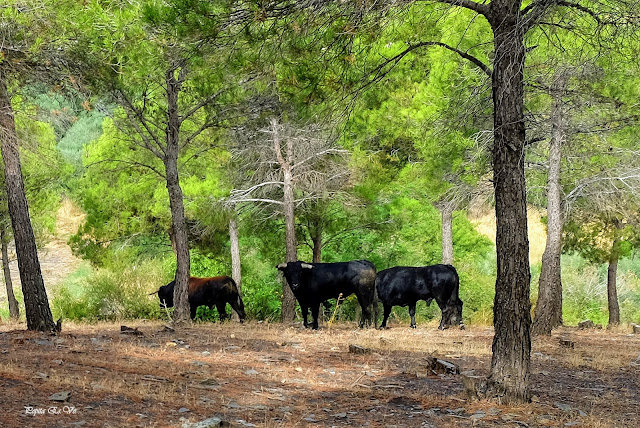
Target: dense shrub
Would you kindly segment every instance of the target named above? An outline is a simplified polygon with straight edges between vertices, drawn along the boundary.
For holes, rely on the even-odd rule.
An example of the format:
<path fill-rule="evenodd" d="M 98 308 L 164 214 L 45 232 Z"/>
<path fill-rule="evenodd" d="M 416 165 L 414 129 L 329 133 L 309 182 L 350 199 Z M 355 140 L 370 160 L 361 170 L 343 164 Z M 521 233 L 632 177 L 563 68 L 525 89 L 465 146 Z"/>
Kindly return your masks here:
<path fill-rule="evenodd" d="M 59 288 L 54 295 L 52 302 L 52 309 L 55 317 L 77 320 L 111 320 L 133 318 L 157 318 L 161 316 L 161 311 L 156 296 L 148 296 L 149 292 L 155 288 L 161 275 L 158 263 L 147 263 L 141 265 L 125 268 L 118 271 L 102 269 L 91 271 L 82 278 L 73 277 Z"/>

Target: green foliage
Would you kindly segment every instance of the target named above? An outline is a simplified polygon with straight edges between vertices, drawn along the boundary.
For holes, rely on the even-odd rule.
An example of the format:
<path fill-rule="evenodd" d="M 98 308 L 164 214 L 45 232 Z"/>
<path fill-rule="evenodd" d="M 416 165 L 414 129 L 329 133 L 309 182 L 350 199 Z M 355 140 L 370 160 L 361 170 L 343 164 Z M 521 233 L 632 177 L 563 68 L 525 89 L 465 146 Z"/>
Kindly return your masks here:
<path fill-rule="evenodd" d="M 598 324 L 606 325 L 608 321 L 607 284 L 607 269 L 606 265 L 595 266 L 587 260 L 575 255 L 563 256 L 563 312 L 564 324 L 573 325 L 588 318 Z M 621 322 L 638 322 L 640 318 L 640 312 L 638 304 L 640 300 L 640 277 L 636 272 L 638 264 L 636 260 L 629 258 L 621 260 L 619 267 L 617 284 Z"/>
<path fill-rule="evenodd" d="M 214 322 L 219 321 L 219 315 L 216 308 L 210 308 L 206 306 L 201 306 L 196 309 L 196 316 L 195 320 L 198 321 Z"/>
<path fill-rule="evenodd" d="M 161 314 L 157 296 L 152 297 L 148 295 L 151 290 L 157 290 L 159 274 L 158 263 L 149 262 L 129 267 L 121 266 L 108 270 L 104 269 L 93 271 L 86 268 L 67 279 L 56 291 L 52 300 L 52 311 L 55 317 L 61 317 L 74 320 L 115 320 L 135 318 L 159 318 Z"/>

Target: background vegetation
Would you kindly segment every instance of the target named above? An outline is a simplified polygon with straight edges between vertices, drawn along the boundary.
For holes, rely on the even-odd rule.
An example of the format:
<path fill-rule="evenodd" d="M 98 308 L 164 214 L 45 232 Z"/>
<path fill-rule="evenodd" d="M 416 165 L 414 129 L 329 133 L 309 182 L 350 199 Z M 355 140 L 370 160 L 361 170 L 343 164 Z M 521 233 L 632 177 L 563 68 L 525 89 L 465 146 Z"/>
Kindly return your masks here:
<path fill-rule="evenodd" d="M 237 131 L 274 113 L 296 125 L 320 121 L 336 146 L 349 152 L 346 181 L 340 191 L 324 198 L 323 205 L 300 204 L 297 217 L 298 258 L 312 260 L 310 220 L 319 212 L 324 221 L 322 261 L 329 262 L 366 258 L 382 269 L 398 265 L 431 265 L 442 260 L 441 213 L 438 205 L 454 194 L 459 202 L 453 218 L 454 264 L 460 274 L 465 323 L 490 325 L 496 272 L 495 246 L 469 214 L 473 205 L 490 212 L 492 201 L 482 189 L 490 186 L 487 137 L 491 129 L 490 90 L 486 77 L 451 51 L 431 47 L 426 55 L 408 54 L 375 89 L 359 90 L 354 80 L 355 67 L 371 67 L 371 58 L 334 58 L 330 69 L 307 49 L 315 41 L 301 37 L 281 43 L 280 52 L 269 52 L 259 36 L 267 29 L 257 28 L 238 35 L 235 44 L 193 54 L 183 97 L 196 104 L 212 88 L 233 87 L 185 127 L 196 131 L 198 119 L 215 119 L 215 125 L 204 131 L 180 152 L 179 163 L 191 249 L 191 276 L 232 275 L 228 223 L 230 216 L 238 216 L 242 269 L 242 292 L 249 319 L 279 320 L 283 281 L 274 266 L 285 259 L 284 222 L 276 211 L 253 204 L 225 205 L 232 190 L 243 187 L 238 178 Z M 159 160 L 135 144 L 135 133 L 121 125 L 128 115 L 110 87 L 57 87 L 29 82 L 16 86 L 13 101 L 21 144 L 29 201 L 38 238 L 44 243 L 54 231 L 57 206 L 63 198 L 69 198 L 86 213 L 86 220 L 69 241 L 76 254 L 89 262 L 50 292 L 54 316 L 87 321 L 132 318 L 166 318 L 151 293 L 174 278 L 176 263 L 168 233 L 171 222 L 166 184 L 157 172 Z M 89 59 L 104 66 L 109 58 L 118 63 L 124 88 L 141 96 L 148 88 L 143 86 L 163 74 L 161 53 L 179 56 L 194 48 L 193 37 L 210 32 L 212 24 L 180 9 L 160 2 L 135 1 L 116 10 L 91 1 L 86 11 L 69 6 L 69 13 L 94 22 L 78 42 Z M 565 160 L 563 186 L 566 195 L 583 182 L 613 168 L 638 148 L 637 118 L 616 116 L 611 126 L 598 126 L 615 104 L 621 109 L 638 101 L 637 64 L 626 62 L 628 52 L 614 52 L 601 57 L 571 81 L 575 106 L 571 113 L 575 127 L 590 130 L 572 134 L 567 151 L 575 156 Z M 528 131 L 537 139 L 528 148 L 530 205 L 544 208 L 549 128 L 546 122 L 552 99 L 541 83 L 562 66 L 578 67 L 570 49 L 558 60 L 552 47 L 536 50 L 529 62 Z M 607 253 L 593 258 L 583 250 L 594 245 L 568 245 L 562 261 L 565 324 L 574 324 L 586 318 L 605 325 L 607 317 Z M 640 263 L 637 259 L 637 218 L 625 212 L 627 238 L 617 273 L 622 322 L 640 322 Z M 423 35 L 448 43 L 457 40 L 481 60 L 490 54 L 481 42 L 487 30 L 485 21 L 468 25 L 453 14 L 425 29 Z M 401 38 L 414 30 L 413 20 L 429 14 L 429 6 L 416 5 L 403 17 L 388 17 L 391 25 L 357 41 L 388 57 L 398 52 Z M 570 208 L 576 211 L 566 232 L 568 238 L 577 237 L 592 224 L 591 213 L 605 208 L 580 202 L 579 195 Z M 438 307 L 418 306 L 418 323 L 440 318 Z M 353 319 L 356 303 L 352 297 L 339 309 L 339 318 Z M 531 261 L 534 305 L 540 265 L 539 259 Z M 351 89 L 360 92 L 347 109 L 336 106 Z M 404 321 L 407 309 L 395 308 L 395 316 Z M 590 49 L 576 41 L 574 47 L 583 54 Z M 289 28 L 298 35 L 300 23 L 289 22 Z M 634 188 L 627 206 L 636 207 Z M 535 235 L 530 240 L 544 243 L 545 236 Z M 96 76 L 109 72 L 97 66 Z M 8 315 L 3 304 L 0 316 Z"/>

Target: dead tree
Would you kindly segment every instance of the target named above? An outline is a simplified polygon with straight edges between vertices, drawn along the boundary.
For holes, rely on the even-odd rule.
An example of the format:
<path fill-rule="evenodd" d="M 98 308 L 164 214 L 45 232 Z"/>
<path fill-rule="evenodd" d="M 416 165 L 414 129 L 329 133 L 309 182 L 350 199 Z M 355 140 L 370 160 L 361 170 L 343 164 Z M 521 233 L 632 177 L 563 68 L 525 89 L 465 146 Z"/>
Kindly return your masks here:
<path fill-rule="evenodd" d="M 285 225 L 285 237 L 286 261 L 297 261 L 297 247 L 295 211 L 303 202 L 331 196 L 334 183 L 343 182 L 346 172 L 342 169 L 337 170 L 328 166 L 342 161 L 347 152 L 336 147 L 326 131 L 317 126 L 298 127 L 288 124 L 283 124 L 276 118 L 271 118 L 267 127 L 261 128 L 257 131 L 245 128 L 236 132 L 236 145 L 235 154 L 239 165 L 245 165 L 240 174 L 243 183 L 248 183 L 249 187 L 233 190 L 228 200 L 228 204 L 253 203 L 267 216 L 278 215 L 283 217 Z M 283 287 L 282 321 L 291 321 L 295 316 L 295 298 L 285 280 Z"/>

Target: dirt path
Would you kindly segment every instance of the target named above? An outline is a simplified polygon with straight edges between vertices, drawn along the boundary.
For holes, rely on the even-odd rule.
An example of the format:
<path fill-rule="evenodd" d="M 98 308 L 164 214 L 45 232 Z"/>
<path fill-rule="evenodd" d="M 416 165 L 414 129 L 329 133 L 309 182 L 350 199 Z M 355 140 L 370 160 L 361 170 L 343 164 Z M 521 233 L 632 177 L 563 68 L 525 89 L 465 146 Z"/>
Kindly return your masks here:
<path fill-rule="evenodd" d="M 70 274 L 76 271 L 83 262 L 73 254 L 67 243 L 70 236 L 76 232 L 84 217 L 83 213 L 66 198 L 58 210 L 56 224 L 56 234 L 38 253 L 40 263 L 44 281 L 48 294 Z M 20 288 L 20 277 L 13 242 L 9 249 L 10 266 L 13 285 L 17 293 Z M 6 289 L 3 279 L 0 289 L 0 304 L 6 304 Z"/>

